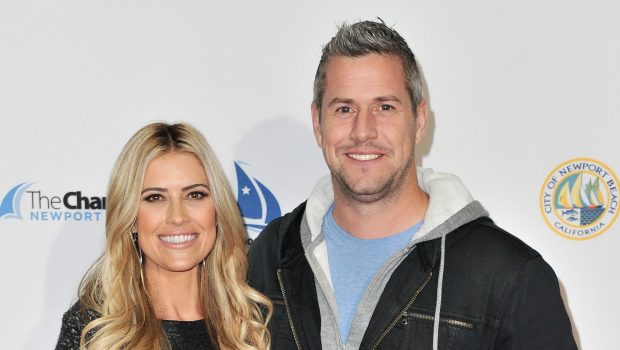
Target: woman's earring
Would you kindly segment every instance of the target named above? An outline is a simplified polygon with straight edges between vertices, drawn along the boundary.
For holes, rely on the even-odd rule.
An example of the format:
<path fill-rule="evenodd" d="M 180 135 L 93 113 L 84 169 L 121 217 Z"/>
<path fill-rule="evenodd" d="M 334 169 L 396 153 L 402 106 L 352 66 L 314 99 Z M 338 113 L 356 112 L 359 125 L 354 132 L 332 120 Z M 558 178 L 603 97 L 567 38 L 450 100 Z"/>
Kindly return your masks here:
<path fill-rule="evenodd" d="M 141 250 L 139 246 L 138 239 L 138 233 L 136 232 L 131 232 L 131 236 L 138 259 L 139 261 L 139 263 L 142 267 L 143 259 L 143 255 Z"/>
<path fill-rule="evenodd" d="M 145 283 L 144 284 L 143 263 L 143 255 L 142 251 L 139 246 L 138 237 L 138 233 L 136 232 L 131 232 L 131 238 L 133 242 L 136 253 L 138 258 L 140 271 L 140 277 L 143 288 L 146 290 Z"/>

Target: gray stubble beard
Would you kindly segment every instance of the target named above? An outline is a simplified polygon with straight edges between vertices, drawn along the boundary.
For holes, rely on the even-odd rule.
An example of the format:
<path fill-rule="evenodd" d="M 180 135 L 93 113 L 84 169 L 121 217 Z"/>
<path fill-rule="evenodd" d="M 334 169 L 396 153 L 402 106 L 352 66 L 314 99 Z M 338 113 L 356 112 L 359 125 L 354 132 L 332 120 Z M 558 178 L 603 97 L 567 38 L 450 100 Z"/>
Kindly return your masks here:
<path fill-rule="evenodd" d="M 391 196 L 398 197 L 402 192 L 404 182 L 411 169 L 415 167 L 415 152 L 412 153 L 407 163 L 401 173 L 397 172 L 388 178 L 378 190 L 374 190 L 373 193 L 356 192 L 350 184 L 349 180 L 345 174 L 341 171 L 335 171 L 330 166 L 330 171 L 333 179 L 335 179 L 338 187 L 348 201 L 352 203 L 359 203 L 368 204 L 382 200 Z"/>

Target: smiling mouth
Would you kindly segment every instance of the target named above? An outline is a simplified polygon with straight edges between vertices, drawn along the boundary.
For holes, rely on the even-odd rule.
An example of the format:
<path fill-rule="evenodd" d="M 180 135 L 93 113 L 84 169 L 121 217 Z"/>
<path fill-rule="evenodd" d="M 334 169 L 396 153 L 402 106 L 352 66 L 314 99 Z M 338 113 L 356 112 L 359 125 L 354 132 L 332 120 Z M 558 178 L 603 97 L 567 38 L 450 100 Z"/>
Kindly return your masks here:
<path fill-rule="evenodd" d="M 158 238 L 164 242 L 170 244 L 181 244 L 189 242 L 194 240 L 197 238 L 198 234 L 194 233 L 194 234 L 171 235 L 159 235 Z"/>
<path fill-rule="evenodd" d="M 354 159 L 362 161 L 368 161 L 376 159 L 380 157 L 382 155 L 376 154 L 362 154 L 348 153 L 347 156 Z"/>

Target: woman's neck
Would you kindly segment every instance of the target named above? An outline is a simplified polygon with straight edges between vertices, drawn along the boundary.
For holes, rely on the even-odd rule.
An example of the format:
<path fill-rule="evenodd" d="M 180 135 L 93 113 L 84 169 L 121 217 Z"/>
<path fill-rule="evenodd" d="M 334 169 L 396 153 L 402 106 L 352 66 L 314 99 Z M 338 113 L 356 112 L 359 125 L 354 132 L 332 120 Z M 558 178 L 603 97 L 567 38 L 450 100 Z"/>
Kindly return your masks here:
<path fill-rule="evenodd" d="M 190 271 L 178 272 L 167 271 L 158 267 L 149 268 L 149 264 L 145 264 L 145 280 L 148 294 L 157 318 L 161 320 L 173 320 L 188 321 L 204 319 L 204 311 L 200 295 L 200 276 L 201 268 L 197 266 Z"/>

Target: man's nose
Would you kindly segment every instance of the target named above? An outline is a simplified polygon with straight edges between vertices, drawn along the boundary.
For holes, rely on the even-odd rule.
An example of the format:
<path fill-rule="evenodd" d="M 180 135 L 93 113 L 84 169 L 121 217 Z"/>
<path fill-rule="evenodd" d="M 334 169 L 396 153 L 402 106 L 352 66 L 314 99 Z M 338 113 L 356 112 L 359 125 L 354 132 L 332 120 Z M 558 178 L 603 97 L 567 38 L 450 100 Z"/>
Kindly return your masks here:
<path fill-rule="evenodd" d="M 350 138 L 357 143 L 363 143 L 369 140 L 377 138 L 376 120 L 376 116 L 372 112 L 372 111 L 361 109 L 355 117 L 351 131 Z"/>

